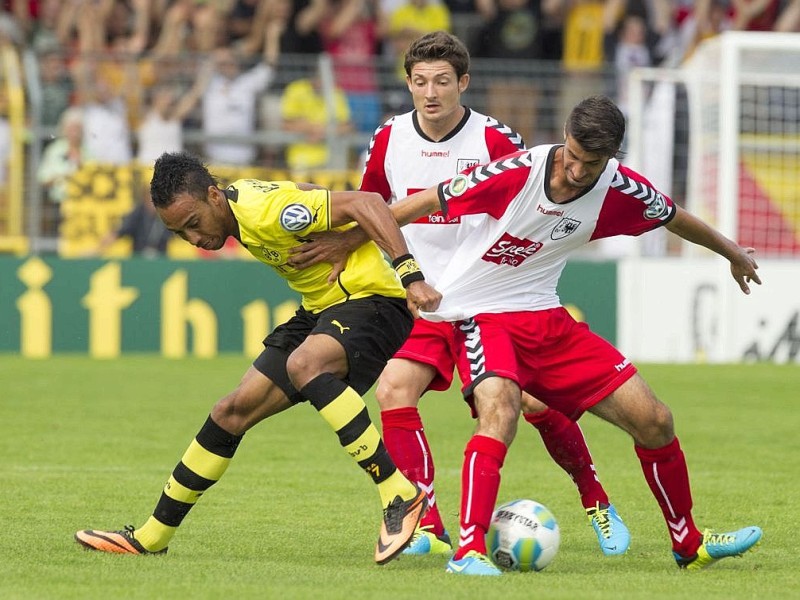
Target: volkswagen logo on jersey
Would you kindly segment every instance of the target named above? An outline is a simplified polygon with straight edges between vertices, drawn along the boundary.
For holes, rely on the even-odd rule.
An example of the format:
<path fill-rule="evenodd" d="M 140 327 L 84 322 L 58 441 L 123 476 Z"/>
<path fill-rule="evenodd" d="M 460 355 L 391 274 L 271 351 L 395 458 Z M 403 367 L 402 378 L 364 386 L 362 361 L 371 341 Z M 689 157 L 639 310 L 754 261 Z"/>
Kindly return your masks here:
<path fill-rule="evenodd" d="M 576 231 L 581 222 L 572 218 L 564 217 L 555 226 L 551 234 L 551 240 L 557 240 L 562 239 L 570 235 Z"/>
<path fill-rule="evenodd" d="M 449 182 L 448 191 L 451 196 L 459 196 L 466 191 L 468 184 L 468 180 L 466 176 L 462 175 L 458 175 Z"/>
<path fill-rule="evenodd" d="M 655 197 L 649 204 L 644 213 L 645 218 L 651 220 L 658 219 L 664 216 L 668 210 L 666 202 L 662 194 L 660 193 L 656 193 Z"/>
<path fill-rule="evenodd" d="M 312 223 L 312 214 L 308 207 L 301 204 L 291 204 L 284 208 L 280 215 L 280 223 L 283 228 L 288 231 L 300 231 Z"/>

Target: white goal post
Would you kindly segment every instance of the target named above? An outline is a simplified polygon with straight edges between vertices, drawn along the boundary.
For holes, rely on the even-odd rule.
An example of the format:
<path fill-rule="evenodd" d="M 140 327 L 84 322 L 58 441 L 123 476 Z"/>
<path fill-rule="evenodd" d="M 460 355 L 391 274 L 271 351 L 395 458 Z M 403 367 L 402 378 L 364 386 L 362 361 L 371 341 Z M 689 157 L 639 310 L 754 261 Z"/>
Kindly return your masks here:
<path fill-rule="evenodd" d="M 760 256 L 770 258 L 795 258 L 800 256 L 800 34 L 764 32 L 727 32 L 703 42 L 680 69 L 639 69 L 632 74 L 629 86 L 628 163 L 647 174 L 647 163 L 667 164 L 667 172 L 674 163 L 672 136 L 683 119 L 688 120 L 688 149 L 685 197 L 686 208 L 714 225 L 727 236 L 743 244 L 756 247 Z M 664 92 L 675 94 L 685 88 L 686 111 L 672 114 L 673 131 L 664 128 L 665 116 L 655 112 L 664 109 Z M 693 253 L 688 246 L 683 251 Z"/>
<path fill-rule="evenodd" d="M 622 310 L 620 320 L 622 346 L 634 359 L 725 362 L 748 360 L 800 361 L 800 296 L 797 282 L 800 260 L 800 34 L 765 32 L 726 32 L 702 43 L 681 67 L 673 69 L 637 69 L 630 75 L 628 93 L 628 130 L 625 161 L 686 208 L 744 246 L 754 246 L 764 286 L 752 286 L 752 296 L 743 295 L 731 278 L 727 262 L 686 241 L 679 248 L 680 257 L 623 261 L 621 281 Z M 641 306 L 669 306 L 669 327 L 636 307 Z"/>

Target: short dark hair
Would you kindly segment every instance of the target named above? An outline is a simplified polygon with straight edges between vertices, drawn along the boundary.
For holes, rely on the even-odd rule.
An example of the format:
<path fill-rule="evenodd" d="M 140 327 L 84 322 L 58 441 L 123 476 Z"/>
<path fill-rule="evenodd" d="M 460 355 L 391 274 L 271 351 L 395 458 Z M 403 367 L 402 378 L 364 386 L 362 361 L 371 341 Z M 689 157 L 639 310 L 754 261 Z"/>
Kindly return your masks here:
<path fill-rule="evenodd" d="M 565 134 L 573 138 L 585 151 L 604 155 L 610 158 L 619 155 L 625 132 L 625 119 L 622 113 L 615 103 L 608 97 L 600 95 L 595 95 L 584 99 L 573 108 L 566 121 L 565 128 Z"/>
<path fill-rule="evenodd" d="M 452 34 L 440 30 L 423 35 L 412 42 L 405 54 L 404 67 L 406 74 L 410 76 L 414 65 L 423 62 L 431 62 L 441 60 L 448 62 L 453 68 L 459 79 L 469 72 L 470 62 L 469 51 L 461 40 Z"/>
<path fill-rule="evenodd" d="M 216 179 L 211 175 L 206 166 L 200 159 L 186 152 L 178 152 L 174 153 L 164 153 L 156 160 L 150 186 L 152 201 L 156 207 L 166 207 L 172 204 L 178 194 L 187 193 L 194 198 L 201 200 L 206 200 L 208 187 L 218 185 Z"/>

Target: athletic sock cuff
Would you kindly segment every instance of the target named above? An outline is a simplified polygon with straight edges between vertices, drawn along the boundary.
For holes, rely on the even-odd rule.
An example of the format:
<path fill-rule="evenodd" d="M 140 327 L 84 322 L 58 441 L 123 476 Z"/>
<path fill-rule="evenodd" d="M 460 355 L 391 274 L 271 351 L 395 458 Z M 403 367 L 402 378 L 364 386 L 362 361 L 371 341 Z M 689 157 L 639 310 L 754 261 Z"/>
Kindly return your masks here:
<path fill-rule="evenodd" d="M 300 390 L 300 394 L 305 398 L 319 411 L 320 411 L 346 391 L 348 386 L 341 380 L 337 378 L 331 373 L 324 373 L 319 375 L 310 381 Z"/>
<path fill-rule="evenodd" d="M 197 435 L 196 440 L 200 445 L 208 451 L 224 458 L 232 458 L 244 435 L 235 435 L 227 431 L 222 428 L 212 420 L 211 416 L 209 416 Z"/>
<path fill-rule="evenodd" d="M 380 416 L 383 429 L 393 428 L 414 431 L 423 430 L 423 425 L 417 407 L 401 407 L 403 408 L 392 409 L 381 411 Z"/>
<path fill-rule="evenodd" d="M 635 452 L 641 461 L 650 462 L 662 462 L 671 459 L 677 454 L 681 452 L 680 444 L 676 436 L 670 443 L 660 448 L 652 449 L 645 448 L 635 445 Z"/>
<path fill-rule="evenodd" d="M 558 432 L 571 425 L 574 422 L 561 412 L 547 407 L 544 411 L 533 413 L 523 413 L 523 418 L 529 423 L 535 427 L 540 431 L 545 432 Z"/>
<path fill-rule="evenodd" d="M 478 435 L 474 435 L 468 442 L 465 450 L 465 454 L 469 454 L 475 452 L 487 455 L 493 458 L 499 462 L 501 468 L 507 453 L 507 447 L 503 442 L 487 436 Z"/>

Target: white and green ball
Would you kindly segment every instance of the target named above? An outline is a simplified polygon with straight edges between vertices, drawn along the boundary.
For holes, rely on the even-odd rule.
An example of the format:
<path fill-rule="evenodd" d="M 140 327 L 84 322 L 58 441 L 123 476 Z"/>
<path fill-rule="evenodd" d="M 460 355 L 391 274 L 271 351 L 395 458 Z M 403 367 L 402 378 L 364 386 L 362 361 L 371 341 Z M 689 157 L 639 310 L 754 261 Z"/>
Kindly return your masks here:
<path fill-rule="evenodd" d="M 540 571 L 550 564 L 558 552 L 560 541 L 560 533 L 558 524 L 551 511 L 538 502 L 527 499 L 521 499 L 499 505 L 494 512 L 486 538 L 488 554 L 495 564 L 504 569 L 514 571 Z"/>

